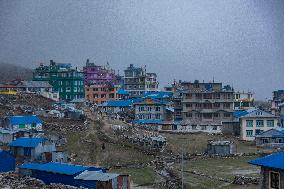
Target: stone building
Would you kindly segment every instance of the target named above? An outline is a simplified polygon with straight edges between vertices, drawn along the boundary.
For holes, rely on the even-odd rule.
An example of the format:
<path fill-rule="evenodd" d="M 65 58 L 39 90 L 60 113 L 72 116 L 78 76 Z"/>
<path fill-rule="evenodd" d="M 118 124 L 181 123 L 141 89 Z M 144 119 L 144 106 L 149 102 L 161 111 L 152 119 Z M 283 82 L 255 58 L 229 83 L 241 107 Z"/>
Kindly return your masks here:
<path fill-rule="evenodd" d="M 48 81 L 50 85 L 52 85 L 53 88 L 55 92 L 59 92 L 60 99 L 62 100 L 66 100 L 70 101 L 74 99 L 79 99 L 84 98 L 84 85 L 83 81 L 84 77 L 83 72 L 79 71 L 77 68 L 73 69 L 71 65 L 72 64 L 61 63 L 57 63 L 52 60 L 50 60 L 50 65 L 44 65 L 42 64 L 34 70 L 33 75 L 33 80 L 36 81 Z"/>
<path fill-rule="evenodd" d="M 131 63 L 130 66 L 125 70 L 124 71 L 124 89 L 129 92 L 130 96 L 135 97 L 144 95 L 145 92 L 151 92 L 156 91 L 158 90 L 158 86 L 157 75 L 154 73 L 147 73 L 145 68 L 134 67 L 133 63 L 132 65 Z"/>
<path fill-rule="evenodd" d="M 222 83 L 208 82 L 207 83 L 196 80 L 193 83 L 189 82 L 182 82 L 181 84 L 183 89 L 182 94 L 182 98 L 181 102 L 182 108 L 182 125 L 187 127 L 187 129 L 194 131 L 212 132 L 216 133 L 221 132 L 222 128 L 222 121 L 233 121 L 233 112 L 234 92 L 232 88 L 228 85 L 226 86 L 222 86 Z"/>

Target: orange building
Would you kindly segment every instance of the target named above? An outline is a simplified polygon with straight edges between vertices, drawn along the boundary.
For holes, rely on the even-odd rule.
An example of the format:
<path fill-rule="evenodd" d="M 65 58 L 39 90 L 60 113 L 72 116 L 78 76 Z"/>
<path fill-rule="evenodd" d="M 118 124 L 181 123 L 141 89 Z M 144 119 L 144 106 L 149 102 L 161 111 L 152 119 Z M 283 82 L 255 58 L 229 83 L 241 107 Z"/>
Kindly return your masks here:
<path fill-rule="evenodd" d="M 90 101 L 91 103 L 100 104 L 101 104 L 109 100 L 116 100 L 120 98 L 120 94 L 119 96 L 118 91 L 120 89 L 120 85 L 99 84 L 94 84 L 96 85 L 85 86 L 85 91 L 86 99 Z"/>

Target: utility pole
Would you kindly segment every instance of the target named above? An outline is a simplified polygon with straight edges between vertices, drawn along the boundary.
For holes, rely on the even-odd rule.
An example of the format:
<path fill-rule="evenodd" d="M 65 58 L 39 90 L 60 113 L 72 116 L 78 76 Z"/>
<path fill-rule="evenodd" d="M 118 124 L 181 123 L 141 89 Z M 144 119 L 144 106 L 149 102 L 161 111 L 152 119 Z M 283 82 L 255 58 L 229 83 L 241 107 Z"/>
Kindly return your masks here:
<path fill-rule="evenodd" d="M 182 153 L 181 168 L 181 175 L 182 189 L 184 189 L 184 145 L 182 145 Z"/>

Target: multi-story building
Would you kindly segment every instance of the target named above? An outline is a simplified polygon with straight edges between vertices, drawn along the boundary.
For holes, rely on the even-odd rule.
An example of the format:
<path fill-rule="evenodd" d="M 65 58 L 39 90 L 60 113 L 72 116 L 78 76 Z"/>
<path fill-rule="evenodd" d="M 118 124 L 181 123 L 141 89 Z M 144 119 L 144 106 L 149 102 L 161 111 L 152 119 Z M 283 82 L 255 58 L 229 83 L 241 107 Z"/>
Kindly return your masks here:
<path fill-rule="evenodd" d="M 197 80 L 192 83 L 190 82 L 182 82 L 181 84 L 183 88 L 181 105 L 182 103 L 182 119 L 183 117 L 182 125 L 189 127 L 189 130 L 196 131 L 213 132 L 217 133 L 222 131 L 222 121 L 233 121 L 233 106 L 234 96 L 233 89 L 228 85 L 223 87 L 221 83 L 210 82 L 206 83 L 203 82 L 201 83 Z"/>
<path fill-rule="evenodd" d="M 84 77 L 85 89 L 85 96 L 91 103 L 100 104 L 101 104 L 109 100 L 114 100 L 122 98 L 120 93 L 121 91 L 120 87 L 121 89 L 122 77 L 120 76 L 115 74 L 114 70 L 110 69 L 108 63 L 107 66 L 100 66 L 90 62 L 88 58 L 86 64 L 87 65 L 83 67 L 85 79 Z"/>
<path fill-rule="evenodd" d="M 161 125 L 167 123 L 168 123 L 172 124 L 173 116 L 173 110 L 166 101 L 161 100 L 147 97 L 148 98 L 143 98 L 139 101 L 135 102 L 133 105 L 135 112 L 135 118 L 134 122 L 140 124 L 156 124 Z"/>
<path fill-rule="evenodd" d="M 242 91 L 236 91 L 238 92 L 234 92 L 234 110 L 246 110 L 252 108 L 253 108 L 254 104 L 254 102 L 253 93 L 249 91 L 248 92 Z"/>
<path fill-rule="evenodd" d="M 279 116 L 280 114 L 280 109 L 279 104 L 284 102 L 284 90 L 276 90 L 278 91 L 273 91 L 273 98 L 271 102 L 271 110 L 272 114 Z"/>
<path fill-rule="evenodd" d="M 54 91 L 60 92 L 59 93 L 60 99 L 65 100 L 71 100 L 84 98 L 84 76 L 83 72 L 78 70 L 77 68 L 73 69 L 71 65 L 72 64 L 61 63 L 57 63 L 52 60 L 50 60 L 50 65 L 45 65 L 41 64 L 39 67 L 34 70 L 33 75 L 33 80 L 36 81 L 48 81 L 51 86 L 52 84 Z"/>
<path fill-rule="evenodd" d="M 258 109 L 254 109 L 256 110 L 249 112 L 243 116 L 242 115 L 239 119 L 240 123 L 240 138 L 243 140 L 250 141 L 254 140 L 256 135 L 258 135 L 263 132 L 268 130 L 277 128 L 278 126 L 278 117 L 264 111 Z"/>
<path fill-rule="evenodd" d="M 145 68 L 134 67 L 133 63 L 132 65 L 131 63 L 130 66 L 125 70 L 124 71 L 125 76 L 124 77 L 124 89 L 129 92 L 130 96 L 135 97 L 144 95 L 145 92 L 151 92 L 158 91 L 158 86 L 157 75 L 154 73 L 147 73 Z"/>
<path fill-rule="evenodd" d="M 93 85 L 85 86 L 85 93 L 86 97 L 91 103 L 100 104 L 101 104 L 109 100 L 115 100 L 120 99 L 120 93 L 119 95 L 120 85 L 102 84 L 97 84 Z"/>

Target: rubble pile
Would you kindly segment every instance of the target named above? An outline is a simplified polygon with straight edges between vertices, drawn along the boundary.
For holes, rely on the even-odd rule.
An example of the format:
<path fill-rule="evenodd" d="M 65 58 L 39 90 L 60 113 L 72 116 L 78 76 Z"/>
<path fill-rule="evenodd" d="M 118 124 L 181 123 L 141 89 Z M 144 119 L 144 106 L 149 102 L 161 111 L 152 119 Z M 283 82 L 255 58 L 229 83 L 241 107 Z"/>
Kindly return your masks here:
<path fill-rule="evenodd" d="M 259 182 L 259 178 L 252 177 L 248 177 L 240 175 L 236 175 L 234 178 L 233 184 L 243 185 L 252 184 L 256 184 L 256 186 Z"/>
<path fill-rule="evenodd" d="M 6 173 L 1 173 L 0 176 L 0 184 L 1 188 L 10 189 L 24 189 L 28 188 L 39 189 L 77 189 L 77 187 L 62 185 L 64 184 L 53 184 L 47 185 L 45 184 L 40 180 L 34 178 L 28 177 L 19 177 L 17 174 L 10 172 Z"/>
<path fill-rule="evenodd" d="M 79 120 L 74 120 L 63 118 L 57 119 L 59 118 L 43 118 L 44 122 L 45 122 L 44 127 L 43 125 L 45 131 L 51 132 L 55 132 L 57 133 L 65 136 L 66 135 L 69 133 L 76 132 L 85 131 L 87 128 L 87 123 Z"/>

